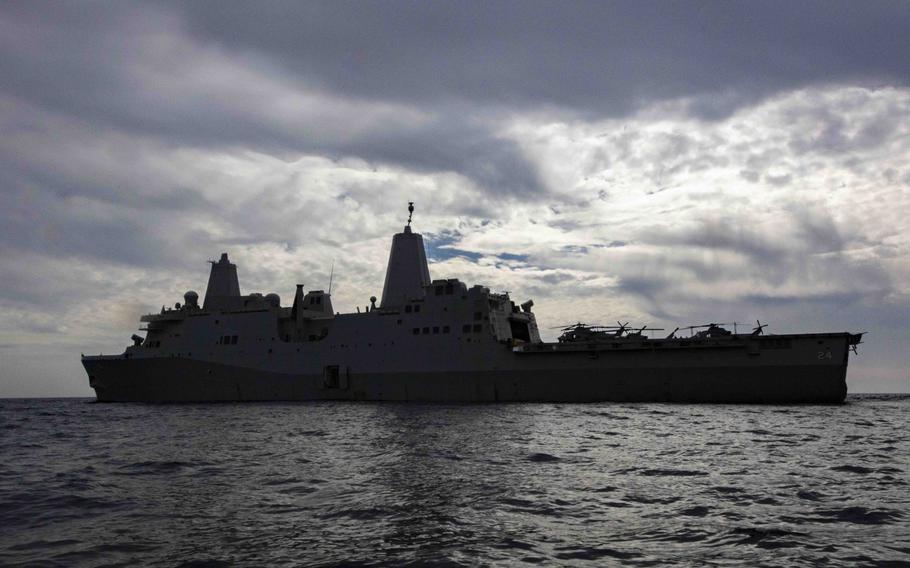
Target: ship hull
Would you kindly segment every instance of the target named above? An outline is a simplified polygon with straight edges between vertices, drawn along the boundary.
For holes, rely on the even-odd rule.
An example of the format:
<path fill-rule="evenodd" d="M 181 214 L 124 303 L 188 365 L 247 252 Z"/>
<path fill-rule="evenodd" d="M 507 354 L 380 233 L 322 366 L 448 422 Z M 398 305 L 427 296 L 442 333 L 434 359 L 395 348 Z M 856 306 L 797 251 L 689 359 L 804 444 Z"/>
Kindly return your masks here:
<path fill-rule="evenodd" d="M 739 362 L 730 349 L 722 356 L 706 357 L 706 353 L 675 353 L 663 358 L 652 353 L 600 353 L 596 351 L 510 355 L 515 365 L 508 369 L 432 372 L 412 371 L 358 372 L 344 365 L 330 382 L 324 373 L 297 374 L 178 357 L 133 359 L 120 356 L 88 357 L 82 359 L 99 402 L 295 401 L 320 400 L 349 400 L 476 403 L 485 402 L 641 402 L 720 403 L 841 403 L 846 397 L 846 352 L 842 361 L 800 362 L 785 358 L 780 363 L 770 360 Z"/>

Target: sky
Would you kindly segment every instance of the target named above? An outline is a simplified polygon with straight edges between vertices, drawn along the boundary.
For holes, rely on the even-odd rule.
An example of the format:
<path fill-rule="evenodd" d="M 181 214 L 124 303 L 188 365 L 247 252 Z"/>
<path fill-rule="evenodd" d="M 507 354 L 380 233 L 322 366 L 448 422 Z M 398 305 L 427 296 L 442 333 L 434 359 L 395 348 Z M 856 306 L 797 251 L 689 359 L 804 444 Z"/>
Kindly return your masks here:
<path fill-rule="evenodd" d="M 278 292 L 287 304 L 297 283 L 326 289 L 334 262 L 333 306 L 346 313 L 380 295 L 391 237 L 404 226 L 408 201 L 415 201 L 414 229 L 425 236 L 432 278 L 459 278 L 510 293 L 517 302 L 532 298 L 545 338 L 554 340 L 558 326 L 577 321 L 607 324 L 620 320 L 664 329 L 713 322 L 767 323 L 769 332 L 868 331 L 847 375 L 850 392 L 910 392 L 910 18 L 908 2 L 651 2 L 222 2 L 3 2 L 0 14 L 0 396 L 92 396 L 78 355 L 122 352 L 143 314 L 174 303 L 190 288 L 204 294 L 209 261 L 226 251 L 238 265 L 242 293 Z"/>

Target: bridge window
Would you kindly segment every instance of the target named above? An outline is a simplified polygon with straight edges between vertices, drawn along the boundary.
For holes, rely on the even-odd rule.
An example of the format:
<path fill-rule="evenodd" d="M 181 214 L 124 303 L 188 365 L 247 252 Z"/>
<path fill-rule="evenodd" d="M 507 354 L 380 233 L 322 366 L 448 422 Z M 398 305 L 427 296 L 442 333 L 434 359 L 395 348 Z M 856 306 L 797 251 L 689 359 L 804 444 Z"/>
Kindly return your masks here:
<path fill-rule="evenodd" d="M 526 342 L 530 342 L 530 333 L 528 324 L 523 322 L 510 320 L 510 329 L 513 339 L 514 339 Z"/>

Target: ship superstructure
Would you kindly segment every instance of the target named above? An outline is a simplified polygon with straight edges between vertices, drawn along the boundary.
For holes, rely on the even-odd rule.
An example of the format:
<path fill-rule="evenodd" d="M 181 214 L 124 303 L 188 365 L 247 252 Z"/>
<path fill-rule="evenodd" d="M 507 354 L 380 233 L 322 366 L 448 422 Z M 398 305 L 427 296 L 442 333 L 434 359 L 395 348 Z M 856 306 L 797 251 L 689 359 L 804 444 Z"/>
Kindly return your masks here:
<path fill-rule="evenodd" d="M 329 292 L 297 288 L 290 306 L 282 306 L 278 294 L 241 294 L 236 267 L 224 253 L 212 266 L 202 306 L 195 291 L 186 292 L 183 303 L 141 317 L 146 336 L 133 335 L 133 344 L 118 356 L 85 356 L 82 360 L 99 401 L 381 400 L 459 402 L 558 401 L 798 402 L 841 402 L 846 394 L 846 371 L 850 348 L 859 342 L 860 335 L 844 333 L 763 335 L 761 325 L 750 334 L 731 333 L 714 324 L 690 337 L 649 338 L 643 331 L 580 325 L 568 327 L 557 343 L 542 342 L 531 300 L 518 305 L 508 295 L 477 285 L 469 287 L 458 279 L 430 279 L 422 235 L 412 231 L 410 215 L 406 227 L 393 237 L 380 304 L 374 297 L 364 312 L 336 313 Z"/>

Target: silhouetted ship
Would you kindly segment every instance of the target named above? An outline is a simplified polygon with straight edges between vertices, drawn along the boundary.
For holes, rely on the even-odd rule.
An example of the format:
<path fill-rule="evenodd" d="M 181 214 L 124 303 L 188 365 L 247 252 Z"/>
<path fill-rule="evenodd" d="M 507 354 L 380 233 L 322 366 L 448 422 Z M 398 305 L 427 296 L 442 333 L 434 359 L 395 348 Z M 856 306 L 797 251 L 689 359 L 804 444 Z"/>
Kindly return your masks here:
<path fill-rule="evenodd" d="M 469 288 L 458 279 L 430 280 L 422 236 L 412 231 L 410 214 L 407 225 L 393 239 L 380 305 L 374 297 L 363 313 L 334 313 L 330 293 L 297 287 L 292 306 L 282 307 L 278 294 L 241 294 L 236 269 L 225 253 L 212 265 L 204 302 L 200 308 L 196 292 L 186 292 L 183 304 L 142 317 L 147 336 L 133 335 L 133 344 L 118 356 L 83 356 L 82 361 L 99 401 L 212 401 L 335 400 L 473 402 L 561 402 L 640 401 L 741 403 L 833 403 L 845 400 L 848 354 L 861 341 L 861 333 L 764 334 L 760 323 L 750 334 L 732 333 L 718 324 L 694 327 L 688 336 L 647 337 L 648 329 L 630 330 L 627 323 L 608 328 L 581 324 L 566 327 L 557 342 L 542 342 L 530 300 L 518 306 L 509 296 L 478 285 Z"/>

